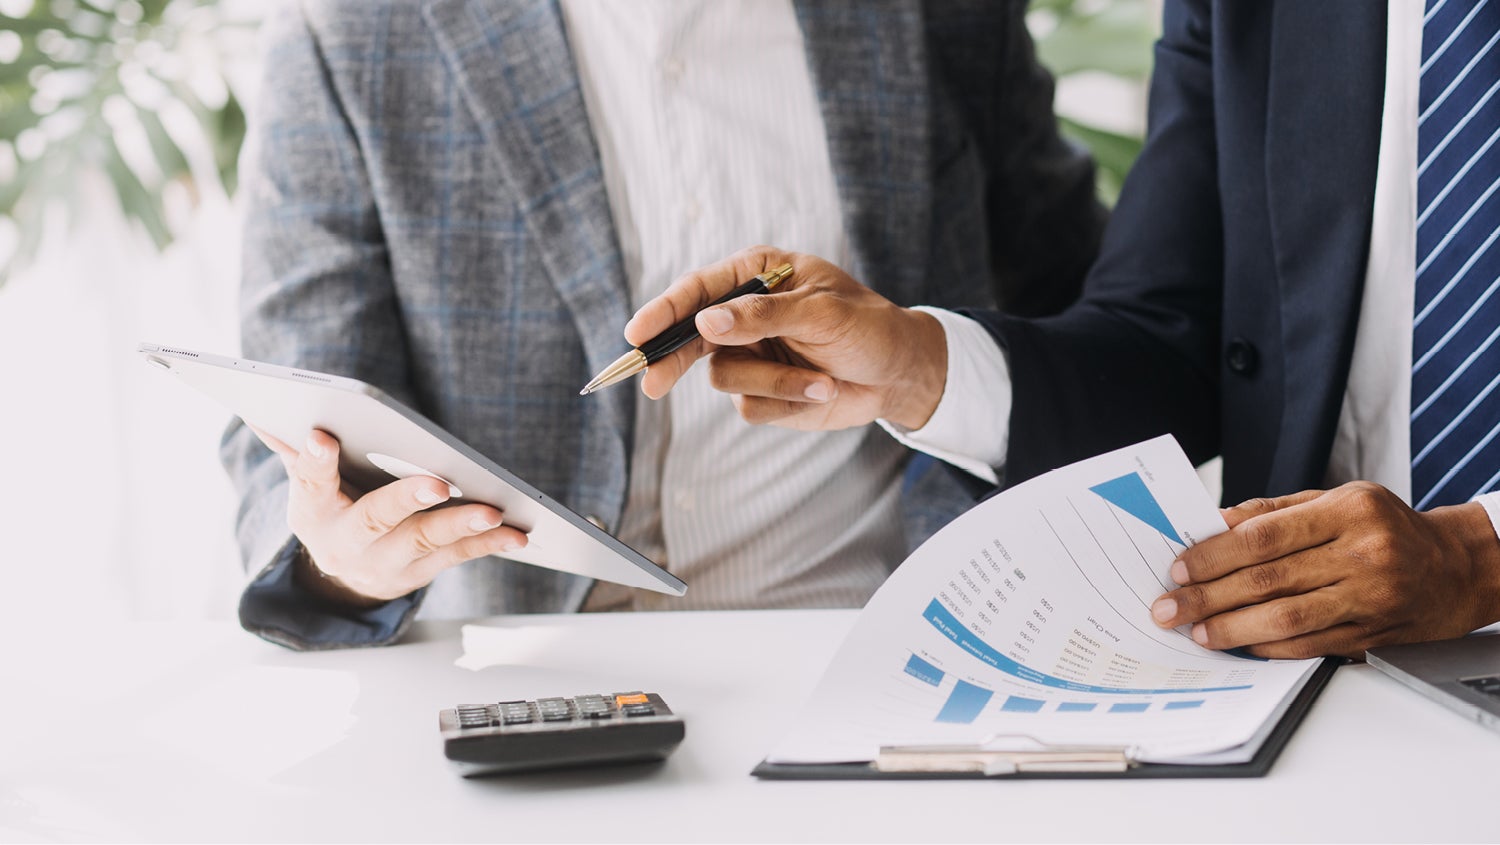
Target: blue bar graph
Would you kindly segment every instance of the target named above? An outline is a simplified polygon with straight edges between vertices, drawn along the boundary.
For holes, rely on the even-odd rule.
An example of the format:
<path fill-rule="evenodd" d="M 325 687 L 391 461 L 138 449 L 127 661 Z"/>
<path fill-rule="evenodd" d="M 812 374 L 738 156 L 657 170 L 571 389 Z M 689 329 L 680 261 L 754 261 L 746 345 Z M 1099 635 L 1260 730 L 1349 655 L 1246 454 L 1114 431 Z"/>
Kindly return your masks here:
<path fill-rule="evenodd" d="M 942 680 L 945 673 L 913 653 L 903 669 L 907 674 L 930 685 L 937 686 Z"/>
<path fill-rule="evenodd" d="M 1167 702 L 1164 707 L 1165 710 L 1171 710 L 1194 709 L 1202 706 L 1205 702 L 1201 700 L 1173 701 Z"/>
<path fill-rule="evenodd" d="M 1039 685 L 1076 692 L 1139 695 L 1212 693 L 1250 689 L 1253 685 L 1248 684 L 1198 688 L 1126 688 L 1098 686 L 1051 676 L 1018 662 L 1003 654 L 985 641 L 972 634 L 956 616 L 935 597 L 927 606 L 924 617 L 935 629 L 949 638 L 973 657 L 1008 674 Z"/>
<path fill-rule="evenodd" d="M 979 715 L 994 693 L 990 690 L 959 680 L 936 719 L 939 722 L 965 724 L 972 723 Z"/>
<path fill-rule="evenodd" d="M 1041 700 L 1031 699 L 1018 696 L 1009 696 L 1001 706 L 1001 710 L 1007 712 L 1030 713 L 1040 712 L 1045 702 Z"/>
<path fill-rule="evenodd" d="M 1108 712 L 1115 713 L 1137 713 L 1146 711 L 1150 703 L 1144 702 L 1120 702 L 1112 704 Z"/>
<path fill-rule="evenodd" d="M 1057 708 L 1058 712 L 1091 712 L 1097 707 L 1096 703 L 1090 702 L 1061 702 Z"/>

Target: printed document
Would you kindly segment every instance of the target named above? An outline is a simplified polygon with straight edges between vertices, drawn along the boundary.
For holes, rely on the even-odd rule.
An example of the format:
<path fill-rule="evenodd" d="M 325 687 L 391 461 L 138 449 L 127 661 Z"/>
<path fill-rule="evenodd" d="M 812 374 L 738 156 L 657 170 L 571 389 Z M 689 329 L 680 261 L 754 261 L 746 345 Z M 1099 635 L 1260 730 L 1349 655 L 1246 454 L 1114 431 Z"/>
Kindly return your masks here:
<path fill-rule="evenodd" d="M 842 763 L 874 760 L 882 746 L 981 746 L 1009 750 L 1061 745 L 1121 748 L 1142 762 L 1222 764 L 1248 761 L 1320 661 L 1268 661 L 1204 649 L 1191 639 L 1188 629 L 1161 630 L 1149 616 L 1150 603 L 1175 586 L 1168 569 L 1184 548 L 1228 529 L 1177 442 L 1166 436 L 1071 465 L 1023 483 L 981 503 L 933 536 L 907 559 L 872 598 L 790 731 L 767 758 L 770 763 Z"/>

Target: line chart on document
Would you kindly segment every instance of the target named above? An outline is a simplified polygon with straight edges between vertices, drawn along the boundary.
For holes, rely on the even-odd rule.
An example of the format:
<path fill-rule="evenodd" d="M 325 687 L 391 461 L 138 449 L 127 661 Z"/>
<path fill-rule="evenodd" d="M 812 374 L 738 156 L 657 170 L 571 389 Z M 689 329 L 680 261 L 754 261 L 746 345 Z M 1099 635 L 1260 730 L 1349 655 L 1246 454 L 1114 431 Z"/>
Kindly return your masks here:
<path fill-rule="evenodd" d="M 1150 605 L 1158 596 L 1177 587 L 1166 574 L 1171 563 L 1188 545 L 1138 473 L 1130 473 L 1089 488 L 1095 496 L 1083 498 L 1065 497 L 1080 530 L 1063 531 L 1044 510 L 1037 511 L 1058 545 L 1081 576 L 1124 622 L 1142 635 L 1171 650 L 1201 658 L 1232 660 L 1239 659 L 1200 648 L 1184 629 L 1160 629 L 1150 621 Z M 1106 571 L 1100 567 L 1085 567 L 1079 556 L 1097 554 L 1114 574 L 1115 583 L 1088 574 Z M 1106 543 L 1099 533 L 1112 528 L 1129 543 Z M 1129 548 L 1135 552 L 1134 560 L 1122 561 L 1109 550 Z M 1071 546 L 1066 537 L 1076 538 Z"/>

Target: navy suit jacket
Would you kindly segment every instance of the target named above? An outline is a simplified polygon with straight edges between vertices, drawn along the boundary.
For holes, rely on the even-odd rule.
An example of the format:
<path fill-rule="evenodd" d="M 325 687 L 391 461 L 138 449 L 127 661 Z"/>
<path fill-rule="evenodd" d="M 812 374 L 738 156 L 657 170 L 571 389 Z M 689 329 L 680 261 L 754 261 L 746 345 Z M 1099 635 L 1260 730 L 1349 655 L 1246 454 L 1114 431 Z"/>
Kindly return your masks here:
<path fill-rule="evenodd" d="M 989 326 L 1007 353 L 1015 388 L 1006 479 L 1011 484 L 1075 460 L 1167 432 L 1175 435 L 1195 462 L 1224 455 L 1224 500 L 1230 503 L 1322 485 L 1349 370 L 1368 253 L 1384 91 L 1386 4 L 1364 0 L 1255 2 L 1167 0 L 1152 82 L 1148 142 L 1127 181 L 1081 301 L 1056 318 L 1031 321 L 989 313 L 971 314 Z"/>

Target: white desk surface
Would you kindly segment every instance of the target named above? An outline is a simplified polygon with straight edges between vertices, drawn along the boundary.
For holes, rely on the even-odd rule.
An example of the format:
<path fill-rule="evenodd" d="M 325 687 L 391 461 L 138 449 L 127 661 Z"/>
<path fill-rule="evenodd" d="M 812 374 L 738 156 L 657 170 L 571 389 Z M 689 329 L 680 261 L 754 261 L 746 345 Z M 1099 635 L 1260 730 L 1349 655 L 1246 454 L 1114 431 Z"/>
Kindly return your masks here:
<path fill-rule="evenodd" d="M 1363 665 L 1341 667 L 1267 778 L 1245 780 L 761 782 L 748 775 L 811 687 L 855 617 L 849 610 L 515 617 L 485 623 L 514 628 L 514 652 L 507 664 L 473 672 L 453 665 L 462 652 L 458 623 L 422 623 L 409 643 L 386 649 L 298 654 L 262 642 L 226 623 L 138 625 L 108 630 L 34 630 L 7 636 L 0 718 L 0 841 L 682 841 L 1410 841 L 1496 841 L 1494 813 L 1500 737 L 1436 706 Z M 687 722 L 687 738 L 665 765 L 475 780 L 458 778 L 441 753 L 436 712 L 455 703 L 635 689 L 657 690 Z"/>

